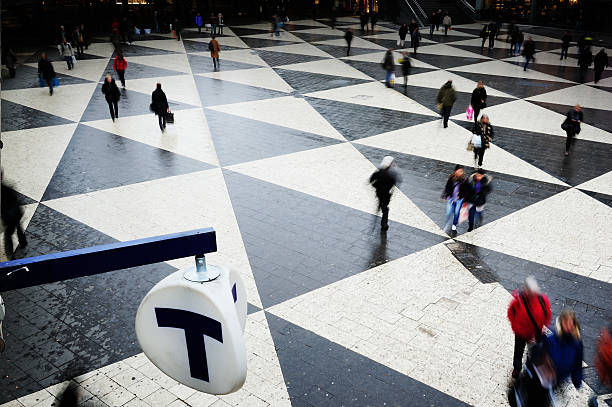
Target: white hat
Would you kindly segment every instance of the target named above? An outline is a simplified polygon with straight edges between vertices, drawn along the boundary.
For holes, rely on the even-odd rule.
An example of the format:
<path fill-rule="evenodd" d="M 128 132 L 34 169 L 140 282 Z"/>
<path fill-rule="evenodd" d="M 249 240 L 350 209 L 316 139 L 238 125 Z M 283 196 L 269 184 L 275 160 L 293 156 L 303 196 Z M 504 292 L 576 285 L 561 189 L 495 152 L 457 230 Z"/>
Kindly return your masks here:
<path fill-rule="evenodd" d="M 380 164 L 380 168 L 383 169 L 389 168 L 392 164 L 394 160 L 395 159 L 391 156 L 385 156 L 382 160 Z"/>
<path fill-rule="evenodd" d="M 529 289 L 531 292 L 535 293 L 539 293 L 540 291 L 539 286 L 536 279 L 532 276 L 528 276 L 525 280 L 525 287 Z"/>

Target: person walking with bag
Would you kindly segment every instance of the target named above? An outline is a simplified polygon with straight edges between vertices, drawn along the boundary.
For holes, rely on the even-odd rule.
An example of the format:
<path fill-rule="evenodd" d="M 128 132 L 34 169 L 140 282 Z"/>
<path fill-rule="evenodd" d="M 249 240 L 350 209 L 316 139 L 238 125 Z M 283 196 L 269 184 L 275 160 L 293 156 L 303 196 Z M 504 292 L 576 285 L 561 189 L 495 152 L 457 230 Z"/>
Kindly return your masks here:
<path fill-rule="evenodd" d="M 118 75 L 123 88 L 125 89 L 126 88 L 125 81 L 125 71 L 127 67 L 128 64 L 122 53 L 119 53 L 115 58 L 113 63 L 113 67 L 114 71 L 116 71 Z"/>
<path fill-rule="evenodd" d="M 442 22 L 444 27 L 444 35 L 447 36 L 447 33 L 452 24 L 452 20 L 449 14 L 447 12 L 446 15 L 444 17 Z"/>
<path fill-rule="evenodd" d="M 104 83 L 101 89 L 102 92 L 105 96 L 106 102 L 108 103 L 110 112 L 111 118 L 114 122 L 118 117 L 118 102 L 120 98 L 120 92 L 114 80 L 110 74 L 107 74 Z"/>
<path fill-rule="evenodd" d="M 482 81 L 479 81 L 471 96 L 471 105 L 474 111 L 474 123 L 476 124 L 478 120 L 478 116 L 481 110 L 486 107 L 487 94 Z"/>
<path fill-rule="evenodd" d="M 534 56 L 535 54 L 535 44 L 531 36 L 529 36 L 527 40 L 527 41 L 524 42 L 523 47 L 523 56 L 525 57 L 524 70 L 525 72 L 531 59 L 535 60 Z"/>
<path fill-rule="evenodd" d="M 465 199 L 469 194 L 469 189 L 464 172 L 463 166 L 457 164 L 453 173 L 448 178 L 441 196 L 447 202 L 445 223 L 444 230 L 448 231 L 452 219 L 451 233 L 455 234 L 456 232 L 461 208 Z"/>
<path fill-rule="evenodd" d="M 580 125 L 583 120 L 583 113 L 581 109 L 581 106 L 577 104 L 574 108 L 568 111 L 566 118 L 561 127 L 565 131 L 567 136 L 566 141 L 565 152 L 565 156 L 569 156 L 569 153 L 571 145 L 575 136 L 580 133 L 581 127 Z"/>
<path fill-rule="evenodd" d="M 411 69 L 411 63 L 408 54 L 408 52 L 402 52 L 402 57 L 399 62 L 400 62 L 402 69 L 402 74 L 404 78 L 404 92 L 406 95 L 407 91 L 407 85 L 408 77 L 410 73 Z"/>
<path fill-rule="evenodd" d="M 165 93 L 163 92 L 161 83 L 157 83 L 155 92 L 153 90 L 152 97 L 151 110 L 158 116 L 159 126 L 162 132 L 164 132 L 166 128 L 166 115 L 169 111 L 169 107 Z"/>
<path fill-rule="evenodd" d="M 560 60 L 565 59 L 563 58 L 567 59 L 567 55 L 570 44 L 572 40 L 572 38 L 568 31 L 565 31 L 563 36 L 562 37 L 562 43 Z"/>
<path fill-rule="evenodd" d="M 480 120 L 475 126 L 472 138 L 472 142 L 474 149 L 474 159 L 476 168 L 481 168 L 485 151 L 485 150 L 489 148 L 493 137 L 494 137 L 494 133 L 492 125 L 489 122 L 489 117 L 484 113 Z"/>
<path fill-rule="evenodd" d="M 392 49 L 388 49 L 384 57 L 382 64 L 383 69 L 386 71 L 386 76 L 385 83 L 388 88 L 392 88 L 393 86 L 392 81 L 395 68 L 395 64 Z"/>
<path fill-rule="evenodd" d="M 400 26 L 399 31 L 399 41 L 398 39 L 397 44 L 400 48 L 404 48 L 406 36 L 408 33 L 408 26 L 404 23 Z"/>
<path fill-rule="evenodd" d="M 468 219 L 469 221 L 468 233 L 474 229 L 476 217 L 479 225 L 482 221 L 482 213 L 486 203 L 486 199 L 491 190 L 491 184 L 492 178 L 485 174 L 484 170 L 479 169 L 468 178 L 468 184 L 470 187 L 470 192 L 468 202 L 470 206 Z"/>
<path fill-rule="evenodd" d="M 41 87 L 42 85 L 42 81 L 46 82 L 49 88 L 49 93 L 51 97 L 53 95 L 53 91 L 54 79 L 56 76 L 53 66 L 47 58 L 46 52 L 42 52 L 41 57 L 38 63 L 38 73 L 41 80 Z"/>
<path fill-rule="evenodd" d="M 68 70 L 69 70 L 73 69 L 74 65 L 74 61 L 73 60 L 74 56 L 74 52 L 72 47 L 70 43 L 65 40 L 62 44 L 62 55 L 67 64 Z"/>
<path fill-rule="evenodd" d="M 219 55 L 220 50 L 220 46 L 214 35 L 213 35 L 208 45 L 209 50 L 211 53 L 211 57 L 213 60 L 214 69 L 215 71 L 219 69 L 220 68 Z"/>
<path fill-rule="evenodd" d="M 604 69 L 608 67 L 608 57 L 606 53 L 604 47 L 594 56 L 594 83 L 598 83 L 601 78 Z"/>
<path fill-rule="evenodd" d="M 488 25 L 484 23 L 483 27 L 480 32 L 480 36 L 482 39 L 481 47 L 481 51 L 485 50 L 484 49 L 485 43 L 488 37 L 489 32 Z"/>
<path fill-rule="evenodd" d="M 526 344 L 542 336 L 542 329 L 550 323 L 552 317 L 549 300 L 547 296 L 541 293 L 537 281 L 532 275 L 525 279 L 523 290 L 515 290 L 512 294 L 513 298 L 508 308 L 507 315 L 513 331 L 515 335 L 515 342 L 513 358 L 513 365 L 512 378 L 518 378 L 523 366 L 522 358 Z"/>
<path fill-rule="evenodd" d="M 451 110 L 456 100 L 456 92 L 452 84 L 452 80 L 448 80 L 440 89 L 437 95 L 436 99 L 437 103 L 442 115 L 443 121 L 443 127 L 447 128 Z"/>
<path fill-rule="evenodd" d="M 389 205 L 392 195 L 392 190 L 400 181 L 398 174 L 391 168 L 394 159 L 390 156 L 385 156 L 381 162 L 379 169 L 371 175 L 369 182 L 375 189 L 378 202 L 378 210 L 382 210 L 381 232 L 385 232 L 389 228 L 388 223 Z"/>

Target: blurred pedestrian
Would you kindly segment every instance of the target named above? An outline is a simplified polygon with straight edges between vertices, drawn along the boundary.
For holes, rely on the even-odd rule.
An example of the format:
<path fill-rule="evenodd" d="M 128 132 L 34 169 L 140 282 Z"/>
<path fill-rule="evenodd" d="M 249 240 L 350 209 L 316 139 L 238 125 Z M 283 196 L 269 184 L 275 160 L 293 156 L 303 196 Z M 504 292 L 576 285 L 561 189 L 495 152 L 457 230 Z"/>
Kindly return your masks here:
<path fill-rule="evenodd" d="M 118 102 L 120 98 L 120 92 L 114 80 L 110 74 L 106 75 L 104 83 L 101 89 L 102 92 L 105 96 L 106 101 L 108 104 L 112 121 L 114 122 L 117 117 L 118 119 Z"/>
<path fill-rule="evenodd" d="M 215 13 L 211 13 L 209 19 L 211 26 L 211 34 L 214 35 L 216 34 L 217 20 L 217 19 L 214 14 Z M 274 31 L 274 27 L 273 25 L 273 29 Z"/>
<path fill-rule="evenodd" d="M 512 300 L 508 308 L 507 315 L 513 331 L 515 335 L 515 344 L 514 349 L 512 378 L 518 378 L 523 366 L 523 355 L 526 343 L 542 337 L 542 329 L 550 323 L 552 316 L 548 297 L 540 292 L 540 289 L 536 280 L 533 276 L 526 277 L 523 290 L 515 290 L 512 294 Z"/>
<path fill-rule="evenodd" d="M 476 88 L 473 91 L 471 97 L 471 104 L 474 111 L 474 123 L 476 124 L 478 120 L 478 116 L 481 110 L 486 107 L 487 94 L 486 90 L 482 81 L 479 81 Z"/>
<path fill-rule="evenodd" d="M 76 55 L 78 59 L 82 58 L 84 51 L 83 46 L 84 48 L 84 41 L 80 32 L 80 30 L 78 26 L 76 26 L 72 34 L 72 43 L 75 48 L 76 46 Z"/>
<path fill-rule="evenodd" d="M 482 39 L 481 47 L 481 51 L 484 50 L 485 43 L 488 37 L 489 33 L 489 29 L 487 24 L 484 24 L 483 27 L 480 32 L 480 36 Z"/>
<path fill-rule="evenodd" d="M 421 36 L 419 26 L 415 27 L 411 37 L 411 44 L 413 48 L 413 55 L 416 56 L 417 54 L 417 48 L 419 47 L 421 39 Z"/>
<path fill-rule="evenodd" d="M 498 31 L 497 26 L 493 21 L 489 25 L 488 29 L 489 33 L 489 40 L 488 47 L 490 50 L 494 48 L 494 44 L 496 36 Z"/>
<path fill-rule="evenodd" d="M 446 232 L 451 227 L 452 234 L 456 233 L 460 211 L 465 199 L 469 194 L 469 186 L 466 181 L 463 166 L 457 164 L 453 172 L 448 178 L 441 196 L 442 199 L 446 200 L 446 217 L 444 229 Z"/>
<path fill-rule="evenodd" d="M 195 22 L 197 27 L 198 27 L 198 33 L 201 33 L 201 31 L 203 24 L 203 19 L 200 13 L 198 12 L 195 18 Z"/>
<path fill-rule="evenodd" d="M 162 132 L 165 132 L 166 126 L 166 115 L 169 111 L 169 107 L 165 93 L 163 92 L 161 83 L 157 83 L 156 89 L 152 94 L 152 98 L 151 109 L 158 117 L 159 126 Z"/>
<path fill-rule="evenodd" d="M 579 104 L 576 104 L 573 109 L 569 110 L 567 114 L 566 113 L 566 118 L 561 127 L 565 131 L 567 136 L 566 141 L 565 152 L 565 156 L 569 155 L 570 148 L 573 141 L 575 135 L 579 134 L 581 130 L 581 123 L 583 120 L 583 113 Z"/>
<path fill-rule="evenodd" d="M 601 78 L 603 72 L 605 68 L 609 67 L 607 54 L 603 47 L 594 57 L 594 83 L 598 83 Z"/>
<path fill-rule="evenodd" d="M 433 12 L 430 17 L 429 19 L 430 25 L 430 37 L 433 37 L 433 34 L 436 26 L 437 16 L 437 12 Z"/>
<path fill-rule="evenodd" d="M 224 21 L 224 19 L 222 13 L 218 13 L 217 20 L 218 26 L 217 24 L 218 33 L 219 35 L 223 35 Z"/>
<path fill-rule="evenodd" d="M 368 30 L 368 19 L 366 14 L 362 11 L 360 14 L 360 21 L 361 31 L 363 34 L 363 32 Z"/>
<path fill-rule="evenodd" d="M 415 30 L 418 26 L 414 18 L 413 18 L 408 26 L 408 29 L 409 33 L 411 39 Z"/>
<path fill-rule="evenodd" d="M 590 47 L 591 46 L 585 45 L 578 59 L 579 71 L 579 80 L 581 84 L 585 81 L 588 70 L 593 61 L 593 56 Z"/>
<path fill-rule="evenodd" d="M 456 100 L 456 92 L 452 84 L 452 80 L 448 80 L 440 89 L 437 94 L 436 99 L 437 103 L 443 119 L 443 127 L 447 128 L 451 110 Z"/>
<path fill-rule="evenodd" d="M 53 94 L 53 85 L 54 79 L 56 75 L 53 66 L 49 60 L 48 60 L 45 52 L 42 52 L 38 64 L 38 73 L 39 77 L 47 84 L 49 88 L 49 93 L 51 97 Z"/>
<path fill-rule="evenodd" d="M 567 59 L 567 55 L 570 44 L 572 38 L 568 31 L 565 31 L 563 35 L 561 41 L 562 39 L 561 55 L 560 60 L 565 59 L 563 58 Z"/>
<path fill-rule="evenodd" d="M 80 28 L 79 30 L 81 37 L 82 38 L 85 50 L 89 49 L 88 48 L 89 42 L 89 38 L 87 30 L 86 31 L 85 26 L 84 24 L 80 24 Z"/>
<path fill-rule="evenodd" d="M 397 44 L 400 48 L 404 48 L 404 47 L 406 36 L 408 32 L 408 26 L 404 23 L 400 26 L 399 31 L 399 41 L 398 39 Z"/>
<path fill-rule="evenodd" d="M 337 10 L 335 6 L 333 6 L 331 12 L 331 28 L 332 30 L 335 29 L 337 22 Z"/>
<path fill-rule="evenodd" d="M 6 256 L 9 260 L 14 260 L 14 249 L 12 237 L 15 232 L 17 233 L 18 240 L 20 247 L 27 247 L 27 240 L 23 229 L 21 225 L 21 220 L 23 216 L 23 210 L 19 204 L 17 195 L 13 188 L 7 185 L 2 174 L 0 212 L 2 221 L 4 225 L 4 245 Z"/>
<path fill-rule="evenodd" d="M 531 36 L 529 36 L 527 40 L 527 41 L 524 42 L 523 47 L 523 51 L 522 51 L 524 58 L 525 56 L 524 71 L 528 70 L 527 69 L 528 65 L 531 60 L 535 60 L 534 56 L 535 54 L 535 44 Z"/>
<path fill-rule="evenodd" d="M 373 11 L 370 14 L 370 19 L 372 32 L 374 32 L 375 26 L 377 22 L 378 16 L 377 12 Z"/>
<path fill-rule="evenodd" d="M 217 40 L 215 35 L 213 35 L 210 41 L 208 46 L 211 53 L 211 57 L 213 61 L 214 70 L 216 70 L 220 68 L 219 56 L 220 50 L 220 46 Z"/>
<path fill-rule="evenodd" d="M 406 51 L 402 53 L 402 57 L 400 61 L 399 61 L 401 65 L 402 69 L 402 74 L 404 78 L 404 92 L 407 93 L 407 85 L 408 77 L 410 73 L 411 69 L 411 64 L 410 59 L 407 52 Z"/>
<path fill-rule="evenodd" d="M 344 37 L 347 44 L 347 51 L 346 55 L 349 56 L 350 52 L 351 43 L 353 39 L 353 34 L 352 30 L 348 29 L 345 33 Z"/>
<path fill-rule="evenodd" d="M 386 77 L 385 82 L 386 86 L 390 88 L 393 87 L 393 77 L 395 66 L 394 58 L 392 49 L 388 49 L 385 54 L 382 65 L 384 70 L 386 71 Z"/>
<path fill-rule="evenodd" d="M 178 18 L 175 18 L 174 21 L 174 25 L 173 25 L 176 35 L 177 41 L 181 41 L 181 37 L 182 27 Z"/>
<path fill-rule="evenodd" d="M 381 230 L 383 232 L 389 229 L 388 223 L 389 205 L 392 195 L 392 190 L 400 181 L 398 174 L 391 168 L 394 160 L 392 156 L 385 156 L 381 162 L 379 169 L 371 175 L 369 182 L 374 187 L 378 201 L 378 210 L 382 211 Z"/>
<path fill-rule="evenodd" d="M 517 36 L 517 40 L 515 52 L 515 55 L 520 55 L 520 51 L 522 46 L 524 42 L 524 35 L 517 26 L 516 30 Z"/>
<path fill-rule="evenodd" d="M 13 48 L 8 48 L 6 55 L 6 64 L 7 68 L 9 71 L 9 77 L 13 79 L 16 75 L 16 67 L 17 59 L 16 55 L 12 49 Z"/>
<path fill-rule="evenodd" d="M 483 114 L 480 120 L 475 126 L 473 134 L 480 137 L 480 142 L 478 148 L 476 143 L 473 142 L 474 146 L 474 155 L 475 167 L 479 168 L 482 166 L 485 150 L 489 148 L 494 134 L 493 128 L 489 121 L 488 115 Z"/>
<path fill-rule="evenodd" d="M 512 26 L 514 27 L 511 27 L 508 33 L 508 35 L 510 39 L 510 45 L 509 54 L 513 56 L 516 55 L 515 49 L 518 41 L 518 29 L 516 26 Z"/>
<path fill-rule="evenodd" d="M 113 68 L 117 73 L 123 88 L 125 89 L 126 85 L 125 84 L 125 71 L 127 67 L 128 64 L 122 53 L 120 53 L 122 52 L 118 53 L 113 62 Z"/>
<path fill-rule="evenodd" d="M 439 9 L 438 10 L 436 13 L 436 18 L 435 23 L 436 27 L 436 31 L 440 31 L 440 28 L 439 28 L 443 18 L 442 11 L 443 10 Z"/>
<path fill-rule="evenodd" d="M 602 384 L 612 391 L 612 337 L 608 329 L 603 328 L 601 332 L 600 337 L 597 343 L 597 348 L 595 360 L 595 367 L 599 378 Z M 589 407 L 598 407 L 596 395 L 590 402 Z"/>
<path fill-rule="evenodd" d="M 442 21 L 444 28 L 444 35 L 447 36 L 448 31 L 451 27 L 452 23 L 452 20 L 450 16 L 447 12 Z"/>
<path fill-rule="evenodd" d="M 74 52 L 70 42 L 64 41 L 62 44 L 62 55 L 67 65 L 68 70 L 69 70 L 73 69 L 74 65 L 73 56 L 74 58 Z"/>
<path fill-rule="evenodd" d="M 469 225 L 468 232 L 472 231 L 477 222 L 479 226 L 482 221 L 482 214 L 486 203 L 486 199 L 491 190 L 491 183 L 492 179 L 490 176 L 486 175 L 484 169 L 479 169 L 467 179 L 470 189 L 468 201 L 469 207 L 469 217 L 468 215 Z"/>

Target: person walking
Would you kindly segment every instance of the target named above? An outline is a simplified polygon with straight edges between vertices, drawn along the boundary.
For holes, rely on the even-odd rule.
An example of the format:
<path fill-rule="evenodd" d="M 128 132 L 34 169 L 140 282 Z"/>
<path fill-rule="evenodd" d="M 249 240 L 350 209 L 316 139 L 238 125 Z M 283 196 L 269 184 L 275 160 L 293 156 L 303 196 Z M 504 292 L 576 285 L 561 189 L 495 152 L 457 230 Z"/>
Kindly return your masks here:
<path fill-rule="evenodd" d="M 389 227 L 388 225 L 389 205 L 392 195 L 393 188 L 400 183 L 400 179 L 398 175 L 391 167 L 394 160 L 392 156 L 385 156 L 381 161 L 379 169 L 371 175 L 369 182 L 374 187 L 378 201 L 378 210 L 382 211 L 381 228 L 381 232 L 387 231 Z"/>
<path fill-rule="evenodd" d="M 515 51 L 515 55 L 520 55 L 520 51 L 522 46 L 524 42 L 524 35 L 517 26 L 516 30 L 517 36 L 517 41 Z"/>
<path fill-rule="evenodd" d="M 584 83 L 589 68 L 593 61 L 592 53 L 589 46 L 585 45 L 578 59 L 579 71 L 579 79 L 580 83 Z"/>
<path fill-rule="evenodd" d="M 509 54 L 513 56 L 515 55 L 515 51 L 516 45 L 518 41 L 518 29 L 516 26 L 512 26 L 509 31 L 508 35 L 510 39 L 510 43 Z"/>
<path fill-rule="evenodd" d="M 479 168 L 482 166 L 485 150 L 489 148 L 494 134 L 493 128 L 489 121 L 489 117 L 484 113 L 480 120 L 475 126 L 473 134 L 480 137 L 480 143 L 473 143 L 474 147 L 474 155 L 475 167 Z"/>
<path fill-rule="evenodd" d="M 385 83 L 388 88 L 393 88 L 392 79 L 395 68 L 395 65 L 393 53 L 393 49 L 388 49 L 385 54 L 382 65 L 384 70 L 386 71 L 386 76 Z"/>
<path fill-rule="evenodd" d="M 439 90 L 436 97 L 436 100 L 443 119 L 443 127 L 447 128 L 451 110 L 456 100 L 456 92 L 452 84 L 452 80 L 448 80 Z"/>
<path fill-rule="evenodd" d="M 594 57 L 594 83 L 598 83 L 601 78 L 603 72 L 605 68 L 609 67 L 607 54 L 603 47 Z"/>
<path fill-rule="evenodd" d="M 211 13 L 209 19 L 209 21 L 211 25 L 211 35 L 215 35 L 216 33 L 217 19 L 214 14 L 215 13 Z M 273 29 L 274 31 L 274 27 L 273 25 Z"/>
<path fill-rule="evenodd" d="M 219 35 L 223 35 L 224 20 L 223 17 L 222 13 L 218 13 L 217 20 L 218 25 L 217 26 Z"/>
<path fill-rule="evenodd" d="M 122 53 L 119 53 L 115 58 L 113 62 L 113 68 L 117 73 L 123 88 L 125 89 L 126 88 L 125 81 L 125 71 L 127 67 L 128 64 Z"/>
<path fill-rule="evenodd" d="M 411 69 L 411 63 L 408 54 L 406 51 L 402 53 L 402 57 L 400 61 L 399 61 L 401 65 L 402 69 L 402 74 L 404 78 L 404 93 L 407 94 L 407 85 L 408 77 L 410 73 Z"/>
<path fill-rule="evenodd" d="M 45 81 L 49 88 L 49 93 L 51 97 L 53 94 L 53 83 L 56 76 L 53 66 L 47 58 L 46 52 L 42 52 L 41 57 L 38 63 L 38 73 L 39 77 Z"/>
<path fill-rule="evenodd" d="M 218 70 L 220 68 L 219 55 L 220 50 L 220 46 L 217 40 L 216 39 L 215 35 L 213 35 L 208 45 L 209 49 L 211 53 L 211 57 L 213 61 L 214 70 Z"/>
<path fill-rule="evenodd" d="M 439 9 L 438 10 L 436 13 L 436 18 L 435 22 L 436 28 L 435 26 L 436 31 L 440 31 L 440 28 L 439 28 L 443 18 L 442 11 L 443 10 Z"/>
<path fill-rule="evenodd" d="M 408 32 L 408 26 L 404 23 L 400 26 L 399 31 L 399 41 L 398 39 L 397 44 L 400 48 L 404 48 L 404 47 L 406 36 Z"/>
<path fill-rule="evenodd" d="M 411 36 L 411 44 L 413 48 L 413 55 L 416 56 L 417 54 L 417 50 L 420 44 L 421 38 L 420 30 L 418 26 L 416 26 Z"/>
<path fill-rule="evenodd" d="M 368 24 L 367 15 L 362 11 L 360 14 L 360 21 L 361 31 L 362 33 L 368 30 Z"/>
<path fill-rule="evenodd" d="M 6 257 L 10 260 L 15 260 L 14 254 L 13 235 L 16 231 L 19 244 L 22 248 L 27 246 L 27 240 L 23 229 L 21 225 L 21 220 L 23 216 L 23 209 L 19 206 L 17 194 L 16 194 L 15 190 L 6 184 L 2 175 L 1 192 L 1 204 L 0 213 L 2 221 L 4 225 L 4 246 Z"/>
<path fill-rule="evenodd" d="M 433 37 L 433 34 L 436 26 L 437 16 L 437 12 L 433 12 L 430 17 L 430 37 Z"/>
<path fill-rule="evenodd" d="M 13 50 L 9 47 L 6 54 L 6 64 L 7 68 L 9 71 L 9 77 L 13 79 L 16 75 L 16 67 L 17 59 L 16 55 Z"/>
<path fill-rule="evenodd" d="M 447 33 L 452 24 L 452 20 L 450 16 L 447 12 L 442 21 L 444 28 L 444 35 L 447 36 Z"/>
<path fill-rule="evenodd" d="M 493 49 L 496 36 L 498 31 L 497 26 L 493 21 L 489 25 L 488 29 L 489 33 L 489 41 L 488 46 L 489 50 Z"/>
<path fill-rule="evenodd" d="M 525 72 L 531 59 L 535 60 L 534 56 L 535 54 L 535 44 L 531 36 L 529 36 L 527 40 L 527 41 L 524 42 L 523 47 L 523 56 L 525 57 L 524 70 Z"/>
<path fill-rule="evenodd" d="M 450 225 L 452 234 L 456 233 L 459 216 L 464 200 L 469 194 L 469 189 L 464 172 L 463 166 L 457 164 L 454 170 L 447 179 L 441 198 L 446 201 L 446 217 L 444 230 L 448 231 Z"/>
<path fill-rule="evenodd" d="M 576 104 L 573 109 L 569 110 L 567 114 L 566 113 L 566 118 L 561 127 L 565 131 L 567 136 L 566 141 L 565 152 L 565 156 L 569 156 L 570 147 L 576 134 L 579 134 L 581 129 L 581 123 L 583 120 L 583 113 L 579 104 Z"/>
<path fill-rule="evenodd" d="M 350 52 L 351 43 L 353 39 L 353 34 L 352 30 L 348 29 L 345 33 L 344 37 L 347 44 L 347 51 L 346 55 L 349 56 Z"/>
<path fill-rule="evenodd" d="M 180 23 L 178 18 L 175 18 L 174 21 L 174 25 L 173 25 L 176 35 L 177 41 L 180 41 L 181 39 L 181 35 L 182 27 Z"/>
<path fill-rule="evenodd" d="M 563 58 L 567 59 L 567 55 L 570 44 L 572 38 L 568 31 L 565 31 L 563 35 L 561 41 L 562 39 L 561 55 L 560 60 L 565 59 Z"/>
<path fill-rule="evenodd" d="M 165 132 L 166 126 L 166 115 L 169 111 L 169 107 L 165 93 L 163 92 L 161 83 L 157 83 L 155 91 L 153 91 L 152 96 L 151 110 L 155 113 L 158 117 L 159 126 L 162 132 Z"/>
<path fill-rule="evenodd" d="M 490 176 L 486 175 L 483 169 L 478 169 L 475 173 L 470 176 L 467 181 L 470 188 L 468 200 L 469 208 L 469 217 L 468 215 L 469 224 L 468 233 L 474 229 L 476 218 L 478 218 L 478 224 L 480 225 L 482 221 L 482 213 L 486 203 L 486 199 L 491 190 L 491 183 L 492 179 Z"/>
<path fill-rule="evenodd" d="M 67 65 L 68 70 L 69 70 L 73 69 L 74 65 L 73 59 L 74 55 L 74 52 L 70 42 L 64 41 L 62 44 L 62 55 Z"/>
<path fill-rule="evenodd" d="M 88 33 L 85 28 L 85 26 L 84 24 L 80 24 L 80 30 L 79 28 L 80 35 L 84 45 L 84 49 L 86 50 L 88 49 L 89 41 Z"/>
<path fill-rule="evenodd" d="M 408 29 L 410 38 L 412 38 L 412 36 L 415 30 L 418 26 L 414 18 L 413 18 L 408 26 Z"/>
<path fill-rule="evenodd" d="M 480 32 L 480 36 L 482 39 L 481 47 L 481 51 L 484 50 L 486 40 L 487 40 L 489 33 L 489 29 L 487 24 L 484 24 L 483 27 Z"/>
<path fill-rule="evenodd" d="M 120 98 L 120 92 L 114 80 L 110 74 L 106 75 L 104 83 L 101 89 L 102 92 L 105 96 L 106 101 L 108 104 L 112 121 L 114 122 L 118 117 L 118 102 Z"/>
<path fill-rule="evenodd" d="M 474 123 L 476 124 L 478 120 L 478 116 L 481 110 L 486 107 L 487 94 L 486 90 L 482 81 L 479 81 L 476 88 L 473 91 L 471 97 L 471 105 L 474 111 Z"/>
<path fill-rule="evenodd" d="M 523 355 L 526 344 L 541 337 L 543 327 L 549 324 L 552 317 L 549 300 L 546 295 L 541 293 L 537 281 L 533 276 L 526 277 L 523 290 L 515 290 L 512 294 L 512 300 L 507 311 L 507 316 L 510 322 L 512 330 L 515 336 L 515 342 L 513 358 L 513 367 L 512 376 L 514 379 L 518 378 L 523 366 Z"/>
<path fill-rule="evenodd" d="M 370 17 L 371 29 L 373 33 L 377 22 L 378 16 L 377 12 L 374 12 L 374 11 L 370 13 Z"/>
<path fill-rule="evenodd" d="M 72 34 L 72 43 L 76 49 L 76 55 L 77 59 L 78 59 L 82 58 L 84 51 L 83 47 L 84 43 L 79 27 L 77 26 L 74 30 Z"/>
<path fill-rule="evenodd" d="M 200 13 L 198 12 L 195 18 L 195 22 L 197 27 L 198 27 L 198 33 L 201 34 L 201 30 L 203 25 L 203 19 Z"/>

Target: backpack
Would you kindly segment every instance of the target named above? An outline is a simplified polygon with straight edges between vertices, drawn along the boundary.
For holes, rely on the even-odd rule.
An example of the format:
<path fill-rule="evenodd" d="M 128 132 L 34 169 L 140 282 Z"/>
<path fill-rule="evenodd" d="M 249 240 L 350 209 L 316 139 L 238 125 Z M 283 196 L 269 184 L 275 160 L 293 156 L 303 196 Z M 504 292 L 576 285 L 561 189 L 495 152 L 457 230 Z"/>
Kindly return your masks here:
<path fill-rule="evenodd" d="M 214 51 L 214 47 L 212 43 L 212 41 L 208 43 L 208 47 L 209 51 L 213 52 Z"/>

